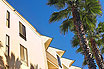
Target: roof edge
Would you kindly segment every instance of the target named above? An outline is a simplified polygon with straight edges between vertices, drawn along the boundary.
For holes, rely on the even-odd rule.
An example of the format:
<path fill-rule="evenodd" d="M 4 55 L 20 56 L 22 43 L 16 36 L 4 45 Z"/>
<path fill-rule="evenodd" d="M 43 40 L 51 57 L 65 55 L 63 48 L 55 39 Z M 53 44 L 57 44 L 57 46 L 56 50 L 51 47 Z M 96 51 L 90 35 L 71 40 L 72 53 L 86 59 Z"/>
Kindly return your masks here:
<path fill-rule="evenodd" d="M 41 35 L 33 26 L 33 25 L 28 22 L 24 17 L 11 6 L 6 0 L 0 0 L 5 4 L 13 11 L 20 17 L 20 19 L 24 21 L 24 23 L 25 21 L 28 26 L 29 24 L 29 26 L 37 35 Z"/>
<path fill-rule="evenodd" d="M 70 65 L 68 66 L 71 67 L 72 65 L 75 61 L 76 60 L 72 61 Z"/>

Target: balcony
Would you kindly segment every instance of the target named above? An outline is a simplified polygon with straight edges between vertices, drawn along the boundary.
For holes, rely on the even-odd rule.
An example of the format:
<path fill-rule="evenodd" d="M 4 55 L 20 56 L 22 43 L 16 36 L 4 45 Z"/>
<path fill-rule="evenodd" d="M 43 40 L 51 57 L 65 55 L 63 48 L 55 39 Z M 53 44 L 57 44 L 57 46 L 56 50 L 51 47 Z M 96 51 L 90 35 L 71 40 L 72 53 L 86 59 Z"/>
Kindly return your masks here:
<path fill-rule="evenodd" d="M 58 69 L 59 66 L 58 65 L 57 59 L 52 55 L 48 52 L 46 52 L 47 60 L 48 65 L 48 69 Z"/>

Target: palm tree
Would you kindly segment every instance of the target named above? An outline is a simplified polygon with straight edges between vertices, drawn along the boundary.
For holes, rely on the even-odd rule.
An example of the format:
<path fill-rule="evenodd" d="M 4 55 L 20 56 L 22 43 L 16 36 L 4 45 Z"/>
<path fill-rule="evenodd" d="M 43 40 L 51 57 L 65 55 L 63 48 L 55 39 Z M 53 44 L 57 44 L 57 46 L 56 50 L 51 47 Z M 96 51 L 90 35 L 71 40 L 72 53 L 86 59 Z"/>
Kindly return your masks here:
<path fill-rule="evenodd" d="M 89 36 L 89 41 L 91 44 L 91 46 L 92 52 L 95 57 L 96 62 L 99 68 L 100 69 L 104 69 L 104 66 L 102 54 L 101 55 L 100 51 L 97 46 L 97 40 L 98 42 L 99 38 L 102 38 L 100 36 L 100 32 L 99 34 L 97 30 L 92 31 L 94 32 L 90 31 L 89 30 L 88 38 Z"/>
<path fill-rule="evenodd" d="M 48 5 L 52 6 L 53 5 L 60 11 L 58 12 L 54 12 L 51 16 L 49 21 L 52 22 L 59 21 L 63 19 L 64 19 L 62 23 L 62 25 L 64 25 L 64 28 L 63 26 L 62 30 L 64 33 L 67 32 L 68 32 L 69 25 L 70 23 L 73 24 L 76 30 L 77 35 L 80 40 L 81 47 L 85 56 L 86 56 L 86 59 L 89 69 L 96 69 L 96 64 L 95 66 L 94 60 L 91 53 L 90 52 L 90 51 L 87 39 L 86 40 L 85 32 L 81 19 L 80 13 L 82 10 L 89 13 L 93 13 L 93 15 L 99 14 L 102 12 L 100 12 L 101 10 L 99 6 L 99 4 L 97 0 L 49 0 Z M 98 9 L 95 8 L 97 7 Z"/>
<path fill-rule="evenodd" d="M 103 23 L 99 23 L 98 28 L 96 28 L 96 26 L 92 25 L 93 24 L 96 23 L 96 21 L 95 18 L 92 18 L 91 22 L 92 22 L 92 24 L 90 23 L 90 26 L 93 26 L 88 29 L 86 29 L 87 33 L 88 36 L 87 37 L 89 39 L 89 44 L 91 49 L 92 49 L 93 56 L 94 55 L 95 59 L 96 60 L 97 64 L 99 66 L 99 69 L 104 69 L 104 63 L 103 63 L 103 58 L 102 55 L 101 55 L 100 50 L 97 48 L 98 40 L 99 40 L 99 38 L 103 38 L 100 36 L 102 32 L 104 32 L 103 30 L 100 34 L 98 30 L 99 30 L 99 27 L 100 27 L 100 29 L 103 29 L 103 28 L 101 28 Z M 84 20 L 85 17 L 83 17 L 84 15 L 82 15 L 83 18 L 82 18 L 83 23 L 85 23 L 86 20 Z M 101 2 L 98 0 L 98 2 Z M 97 6 L 94 7 L 97 8 Z M 92 5 L 93 7 L 94 5 Z M 89 17 L 87 17 L 88 19 Z M 94 20 L 93 22 L 92 20 Z M 98 11 L 101 12 L 101 11 Z M 89 23 L 89 21 L 88 22 Z M 100 7 L 100 6 L 99 6 Z M 100 9 L 100 8 L 99 8 Z M 97 11 L 96 11 L 97 12 Z M 99 14 L 99 13 L 98 13 Z M 84 24 L 83 24 L 84 25 Z M 85 26 L 86 26 L 86 25 Z M 88 26 L 87 26 L 88 27 Z M 102 43 L 103 44 L 103 43 Z M 99 45 L 98 46 L 99 46 Z"/>
<path fill-rule="evenodd" d="M 32 65 L 34 64 L 30 63 L 30 69 L 38 69 L 38 64 L 36 65 Z M 40 67 L 39 69 L 41 69 Z"/>
<path fill-rule="evenodd" d="M 87 38 L 89 39 L 89 45 L 91 49 L 91 53 L 93 54 L 99 68 L 99 69 L 103 69 L 104 68 L 103 65 L 104 65 L 103 62 L 103 58 L 101 53 L 100 52 L 99 48 L 97 47 L 97 43 L 96 42 L 98 41 L 94 41 L 96 40 L 92 38 L 94 37 Z M 72 41 L 72 43 L 73 45 L 71 46 L 75 47 L 80 47 L 77 49 L 76 52 L 81 52 L 79 53 L 83 54 L 82 48 L 81 47 L 78 46 L 80 45 L 79 42 L 77 35 L 76 37 L 75 35 Z M 84 60 L 83 65 L 87 64 L 86 63 L 86 60 Z M 86 58 L 86 57 L 85 56 L 85 58 Z"/>
<path fill-rule="evenodd" d="M 30 69 L 35 69 L 35 66 L 32 64 L 30 64 Z"/>
<path fill-rule="evenodd" d="M 19 59 L 19 58 L 16 59 L 14 54 L 12 53 L 11 52 L 11 56 L 8 56 L 4 53 L 6 60 L 7 65 L 3 64 L 5 63 L 3 59 L 3 56 L 0 56 L 0 69 L 7 69 L 5 68 L 12 69 L 20 69 L 20 67 L 22 64 L 20 60 Z M 0 43 L 0 51 L 3 46 L 1 40 Z"/>
<path fill-rule="evenodd" d="M 103 27 L 102 26 L 104 25 L 104 21 L 102 24 L 101 21 L 98 25 L 97 29 L 96 27 L 94 31 L 91 31 L 91 29 L 87 30 L 87 35 L 86 33 L 87 37 L 88 41 L 89 39 L 89 45 L 95 58 L 97 64 L 99 68 L 100 69 L 104 69 L 104 66 L 103 57 L 98 47 L 96 46 L 102 47 L 100 46 L 104 44 L 104 42 L 100 41 L 104 38 L 102 38 L 102 34 L 104 31 Z M 73 38 L 72 43 L 74 48 L 75 47 L 79 46 L 80 43 L 77 36 L 75 35 Z M 79 47 L 77 50 L 77 52 L 81 52 L 83 55 L 82 49 Z M 84 61 L 85 61 L 85 60 L 84 59 Z M 84 63 L 85 65 L 85 62 Z"/>
<path fill-rule="evenodd" d="M 4 63 L 3 58 L 4 57 L 0 56 L 0 68 L 3 69 L 5 68 L 5 64 Z M 1 40 L 0 43 L 0 51 L 3 46 Z"/>
<path fill-rule="evenodd" d="M 15 55 L 12 53 L 11 52 L 11 57 L 6 55 L 5 54 L 6 60 L 7 65 L 4 64 L 3 56 L 0 56 L 0 68 L 3 69 L 7 69 L 5 68 L 12 69 L 20 69 L 21 64 L 22 65 L 21 61 L 17 58 L 18 59 L 15 59 Z"/>
<path fill-rule="evenodd" d="M 1 69 L 5 68 L 4 62 L 2 56 L 0 56 L 0 67 Z"/>
<path fill-rule="evenodd" d="M 19 59 L 18 57 L 17 60 L 15 56 L 12 52 L 11 55 L 12 56 L 9 56 L 5 55 L 7 64 L 7 67 L 10 69 L 20 69 L 20 67 L 22 64 L 20 60 Z"/>

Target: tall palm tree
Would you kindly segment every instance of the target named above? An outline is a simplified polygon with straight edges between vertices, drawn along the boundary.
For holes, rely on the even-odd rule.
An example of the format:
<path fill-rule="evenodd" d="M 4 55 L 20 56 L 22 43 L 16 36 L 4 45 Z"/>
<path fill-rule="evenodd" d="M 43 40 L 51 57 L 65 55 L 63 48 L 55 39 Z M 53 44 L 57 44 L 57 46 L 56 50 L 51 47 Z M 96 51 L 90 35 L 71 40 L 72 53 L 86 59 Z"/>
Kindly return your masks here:
<path fill-rule="evenodd" d="M 104 35 L 104 34 L 102 34 L 104 32 L 103 25 L 104 27 L 104 22 L 100 22 L 98 25 L 97 29 L 96 27 L 94 31 L 91 31 L 91 29 L 87 29 L 87 33 L 86 33 L 88 41 L 89 41 L 89 45 L 95 58 L 97 64 L 99 68 L 100 69 L 104 69 L 104 64 L 103 57 L 98 47 L 96 46 L 102 47 L 100 46 L 104 44 L 104 43 L 103 41 L 102 43 L 103 39 L 102 35 Z M 75 35 L 73 38 L 72 42 L 73 46 L 74 47 L 78 47 L 80 43 L 78 37 Z M 81 48 L 79 47 L 77 50 L 77 52 L 79 52 L 83 53 Z"/>
<path fill-rule="evenodd" d="M 93 54 L 97 64 L 99 68 L 100 69 L 104 69 L 104 65 L 103 67 L 104 64 L 103 61 L 103 57 L 98 47 L 97 48 L 98 44 L 97 46 L 97 40 L 96 42 L 94 37 L 90 37 L 89 39 L 88 37 L 89 43 L 89 45 L 91 49 L 91 53 Z M 79 47 L 78 50 L 77 48 L 76 52 L 81 52 L 79 53 L 83 54 L 82 48 L 81 47 L 78 46 L 80 45 L 79 42 L 77 35 L 76 37 L 75 35 L 72 42 L 74 48 L 75 47 Z M 84 59 L 84 63 L 85 65 L 85 61 Z M 86 57 L 85 56 L 85 58 L 86 58 Z"/>
<path fill-rule="evenodd" d="M 70 27 L 68 26 L 71 22 L 72 25 L 73 23 L 77 33 L 77 35 L 80 40 L 81 45 L 80 45 L 82 49 L 84 54 L 86 57 L 86 59 L 89 69 L 96 69 L 96 64 L 95 66 L 94 60 L 91 53 L 90 52 L 90 51 L 87 39 L 86 38 L 84 29 L 81 19 L 80 15 L 80 11 L 85 10 L 85 12 L 93 13 L 94 15 L 99 14 L 100 14 L 101 6 L 100 8 L 97 0 L 90 0 L 92 1 L 88 0 L 49 0 L 48 5 L 52 6 L 53 5 L 60 11 L 58 12 L 54 12 L 51 16 L 49 21 L 52 22 L 58 21 L 64 19 L 62 25 L 63 23 L 66 27 Z M 67 32 L 68 30 L 69 29 L 65 29 L 65 31 L 63 27 L 62 31 L 63 29 L 63 32 Z M 97 7 L 98 9 L 95 8 Z"/>
<path fill-rule="evenodd" d="M 99 31 L 95 30 L 92 32 L 93 31 L 89 31 L 89 36 L 88 34 L 89 38 L 89 43 L 90 41 L 91 45 L 92 52 L 95 57 L 96 62 L 99 68 L 100 69 L 104 69 L 103 57 L 100 51 L 97 46 L 97 42 L 99 39 L 100 37 L 101 39 L 100 35 L 102 34 L 97 32 Z"/>

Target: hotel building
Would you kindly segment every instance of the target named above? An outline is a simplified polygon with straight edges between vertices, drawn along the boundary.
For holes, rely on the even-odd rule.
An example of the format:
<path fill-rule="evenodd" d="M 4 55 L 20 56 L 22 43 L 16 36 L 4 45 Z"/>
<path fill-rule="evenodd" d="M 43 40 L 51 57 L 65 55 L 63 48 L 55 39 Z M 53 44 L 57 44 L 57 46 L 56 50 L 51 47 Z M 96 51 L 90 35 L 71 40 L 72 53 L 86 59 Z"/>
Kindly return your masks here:
<path fill-rule="evenodd" d="M 62 58 L 62 56 L 65 52 L 65 51 L 50 47 L 49 46 L 52 40 L 52 38 L 39 34 L 35 28 L 21 15 L 5 0 L 0 0 L 0 69 L 70 69 L 68 68 L 75 69 L 82 69 L 71 65 L 75 62 L 73 60 L 65 59 L 67 58 Z"/>

